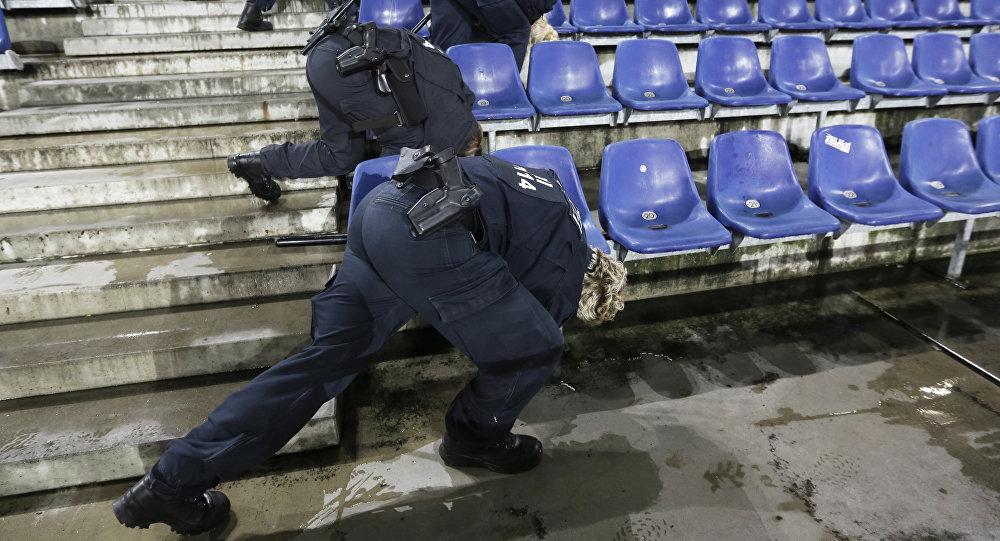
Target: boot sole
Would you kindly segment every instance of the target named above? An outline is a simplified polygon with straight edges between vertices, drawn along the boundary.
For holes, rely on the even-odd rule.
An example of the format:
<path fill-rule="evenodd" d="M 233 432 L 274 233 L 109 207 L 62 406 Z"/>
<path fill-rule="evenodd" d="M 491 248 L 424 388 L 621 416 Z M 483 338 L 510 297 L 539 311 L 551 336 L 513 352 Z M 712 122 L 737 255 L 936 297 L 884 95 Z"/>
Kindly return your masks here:
<path fill-rule="evenodd" d="M 144 522 L 135 519 L 124 509 L 124 503 L 120 500 L 116 500 L 112 505 L 113 512 L 117 520 L 123 525 L 130 528 L 148 529 L 153 522 L 149 521 Z M 208 529 L 187 529 L 183 527 L 178 527 L 170 526 L 171 532 L 185 536 L 194 536 L 211 530 L 228 522 L 229 518 L 228 515 L 225 520 L 215 525 Z"/>
<path fill-rule="evenodd" d="M 451 467 L 478 467 L 487 469 L 496 473 L 509 474 L 516 474 L 531 470 L 539 465 L 542 457 L 540 453 L 536 459 L 530 462 L 514 465 L 509 465 L 492 463 L 482 459 L 459 455 L 454 455 L 446 452 L 440 455 L 444 463 Z"/>

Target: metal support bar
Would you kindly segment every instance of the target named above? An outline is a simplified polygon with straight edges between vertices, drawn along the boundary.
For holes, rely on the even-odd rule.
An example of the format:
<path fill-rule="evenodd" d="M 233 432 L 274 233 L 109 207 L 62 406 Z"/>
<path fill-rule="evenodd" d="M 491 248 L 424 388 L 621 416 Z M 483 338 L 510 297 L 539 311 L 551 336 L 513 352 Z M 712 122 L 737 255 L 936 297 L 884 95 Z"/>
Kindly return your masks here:
<path fill-rule="evenodd" d="M 975 221 L 975 218 L 966 220 L 962 229 L 956 236 L 952 255 L 950 259 L 946 276 L 952 280 L 957 280 L 961 275 Z"/>

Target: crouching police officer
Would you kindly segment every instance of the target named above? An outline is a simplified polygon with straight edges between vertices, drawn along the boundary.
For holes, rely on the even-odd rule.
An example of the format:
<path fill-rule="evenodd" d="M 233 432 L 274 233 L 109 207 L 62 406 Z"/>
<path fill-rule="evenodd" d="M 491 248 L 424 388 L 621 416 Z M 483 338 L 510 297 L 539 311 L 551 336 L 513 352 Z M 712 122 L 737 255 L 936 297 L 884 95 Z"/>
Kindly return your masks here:
<path fill-rule="evenodd" d="M 611 319 L 623 306 L 624 267 L 599 250 L 587 246 L 579 215 L 553 171 L 528 169 L 491 156 L 456 158 L 450 148 L 438 153 L 429 147 L 403 150 L 393 180 L 375 187 L 359 204 L 349 226 L 346 251 L 336 276 L 312 301 L 312 344 L 257 376 L 245 388 L 229 396 L 209 416 L 207 421 L 171 444 L 151 471 L 112 505 L 119 522 L 133 528 L 163 521 L 179 533 L 194 534 L 216 527 L 229 517 L 229 501 L 221 492 L 208 490 L 222 481 L 233 479 L 276 452 L 329 400 L 340 394 L 391 334 L 418 313 L 475 363 L 478 373 L 458 394 L 445 414 L 446 433 L 438 450 L 444 463 L 453 467 L 480 467 L 511 474 L 529 470 L 541 462 L 542 446 L 534 437 L 510 433 L 515 419 L 555 369 L 565 345 L 560 326 L 574 315 L 592 325 Z"/>
<path fill-rule="evenodd" d="M 531 24 L 551 9 L 556 0 L 430 0 L 430 7 L 433 18 L 431 41 L 438 47 L 445 50 L 453 45 L 476 42 L 494 42 L 507 44 L 512 48 L 519 69 L 523 64 L 530 36 Z"/>
<path fill-rule="evenodd" d="M 253 194 L 267 200 L 278 200 L 281 190 L 272 178 L 311 178 L 346 174 L 365 158 L 366 133 L 372 133 L 384 156 L 397 154 L 403 147 L 419 148 L 427 145 L 456 148 L 463 155 L 472 155 L 478 151 L 482 137 L 482 130 L 471 112 L 475 97 L 463 81 L 458 67 L 443 53 L 421 37 L 406 30 L 352 22 L 357 12 L 353 2 L 347 2 L 331 14 L 313 34 L 302 53 L 308 54 L 306 74 L 318 107 L 321 139 L 298 144 L 289 143 L 268 145 L 259 151 L 229 156 L 227 162 L 230 172 L 247 181 Z"/>

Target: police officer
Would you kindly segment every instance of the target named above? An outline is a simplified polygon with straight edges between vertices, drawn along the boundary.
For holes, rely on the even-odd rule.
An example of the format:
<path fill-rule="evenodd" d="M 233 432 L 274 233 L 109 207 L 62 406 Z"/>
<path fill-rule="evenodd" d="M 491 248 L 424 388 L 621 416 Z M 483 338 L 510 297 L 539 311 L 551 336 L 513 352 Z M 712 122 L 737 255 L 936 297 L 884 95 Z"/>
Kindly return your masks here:
<path fill-rule="evenodd" d="M 251 191 L 263 199 L 274 200 L 280 197 L 280 188 L 271 177 L 310 178 L 346 174 L 365 158 L 366 133 L 373 133 L 383 156 L 397 154 L 402 147 L 418 148 L 427 145 L 455 148 L 473 155 L 478 149 L 483 134 L 471 111 L 475 97 L 463 81 L 458 67 L 443 53 L 421 37 L 409 31 L 394 28 L 349 24 L 341 20 L 323 25 L 330 33 L 318 40 L 308 54 L 306 74 L 319 110 L 321 139 L 297 144 L 289 143 L 267 145 L 261 151 L 228 156 L 228 167 L 233 174 L 248 181 Z M 374 55 L 350 62 L 352 67 L 366 58 L 383 58 L 382 62 L 354 71 L 343 68 L 349 60 L 341 57 L 357 58 L 348 51 Z M 370 34 L 364 28 L 375 28 Z M 348 10 L 343 17 L 351 18 Z"/>
<path fill-rule="evenodd" d="M 434 44 L 443 50 L 457 44 L 477 42 L 495 42 L 507 44 L 511 47 L 518 65 L 522 66 L 527 49 L 532 23 L 551 9 L 556 0 L 430 0 L 430 7 L 432 15 L 431 39 Z"/>
<path fill-rule="evenodd" d="M 208 490 L 222 481 L 233 479 L 280 449 L 327 401 L 340 394 L 391 334 L 418 313 L 475 363 L 478 373 L 459 393 L 445 414 L 446 433 L 438 449 L 443 462 L 453 467 L 483 467 L 499 473 L 518 473 L 535 467 L 541 459 L 542 445 L 534 437 L 510 433 L 515 419 L 552 373 L 565 347 L 560 326 L 575 314 L 593 325 L 612 318 L 623 305 L 620 294 L 625 277 L 622 265 L 586 243 L 580 218 L 554 172 L 525 168 L 491 156 L 456 158 L 449 149 L 439 154 L 429 148 L 403 150 L 394 180 L 375 187 L 358 205 L 349 227 L 347 247 L 335 278 L 312 301 L 312 344 L 259 375 L 243 389 L 229 396 L 201 425 L 173 443 L 148 474 L 113 504 L 114 515 L 127 527 L 144 527 L 162 521 L 180 533 L 196 535 L 226 521 L 230 502 L 221 492 Z"/>

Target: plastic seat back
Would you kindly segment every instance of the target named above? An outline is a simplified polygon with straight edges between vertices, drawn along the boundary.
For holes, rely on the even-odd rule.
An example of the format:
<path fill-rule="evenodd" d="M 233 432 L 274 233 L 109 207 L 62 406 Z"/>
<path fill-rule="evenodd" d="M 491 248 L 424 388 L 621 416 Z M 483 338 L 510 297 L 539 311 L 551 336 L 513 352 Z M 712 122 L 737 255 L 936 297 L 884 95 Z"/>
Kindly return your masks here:
<path fill-rule="evenodd" d="M 637 32 L 643 29 L 635 23 L 627 8 L 625 0 L 571 0 L 570 7 L 570 22 L 583 32 Z"/>
<path fill-rule="evenodd" d="M 675 141 L 667 139 L 637 139 L 609 144 L 603 154 L 599 195 L 599 213 L 601 223 L 612 239 L 629 250 L 641 253 L 658 253 L 720 246 L 731 242 L 731 234 L 711 216 L 702 204 L 683 148 Z"/>
<path fill-rule="evenodd" d="M 564 147 L 544 145 L 529 145 L 503 149 L 495 151 L 491 155 L 525 167 L 554 170 L 562 183 L 565 190 L 570 199 L 580 212 L 589 245 L 599 248 L 606 253 L 610 253 L 610 249 L 587 204 L 575 163 L 570 152 Z"/>
<path fill-rule="evenodd" d="M 947 23 L 962 24 L 974 24 L 978 25 L 987 24 L 983 21 L 978 21 L 966 18 L 961 11 L 957 0 L 914 0 L 913 4 L 915 11 L 918 16 L 924 17 Z"/>
<path fill-rule="evenodd" d="M 612 84 L 612 96 L 625 105 L 639 109 L 703 108 L 708 105 L 707 101 L 693 93 L 688 85 L 676 46 L 671 41 L 656 39 L 635 39 L 620 42 L 616 48 L 615 60 Z"/>
<path fill-rule="evenodd" d="M 961 38 L 954 34 L 941 32 L 918 34 L 913 41 L 913 58 L 912 63 L 914 71 L 921 79 L 945 86 L 951 92 L 975 93 L 980 92 L 1000 92 L 1000 82 L 994 82 L 978 76 L 973 73 L 964 51 Z"/>
<path fill-rule="evenodd" d="M 971 0 L 970 5 L 970 13 L 972 17 L 989 21 L 996 23 L 1000 23 L 1000 3 L 995 0 Z"/>
<path fill-rule="evenodd" d="M 777 37 L 772 41 L 768 79 L 771 85 L 777 89 L 800 99 L 836 100 L 841 99 L 860 99 L 866 95 L 863 91 L 850 88 L 840 82 L 833 70 L 825 42 L 817 36 L 790 35 Z"/>
<path fill-rule="evenodd" d="M 963 213 L 976 214 L 1000 210 L 1000 186 L 990 181 L 980 168 L 968 129 L 964 123 L 956 119 L 940 118 L 926 118 L 908 122 L 904 128 L 900 156 L 900 183 L 912 193 L 945 209 Z"/>
<path fill-rule="evenodd" d="M 942 217 L 941 209 L 908 193 L 900 186 L 893 173 L 881 135 L 874 127 L 859 125 L 837 125 L 818 129 L 812 135 L 809 154 L 808 193 L 810 199 L 826 211 L 853 222 L 876 226 L 931 220 Z"/>
<path fill-rule="evenodd" d="M 548 22 L 558 34 L 563 34 L 574 33 L 578 31 L 577 28 L 569 23 L 561 1 L 553 5 L 553 7 L 550 11 L 546 13 L 546 18 Z"/>
<path fill-rule="evenodd" d="M 818 29 L 832 28 L 834 24 L 817 21 L 810 11 L 806 0 L 758 0 L 758 19 L 762 22 L 781 28 Z"/>
<path fill-rule="evenodd" d="M 11 49 L 12 45 L 11 41 L 5 20 L 5 18 L 2 11 L 0 11 L 0 53 L 4 52 Z"/>
<path fill-rule="evenodd" d="M 425 16 L 421 0 L 361 0 L 358 10 L 358 22 L 374 21 L 379 25 L 410 30 Z M 428 31 L 426 26 L 420 32 L 422 36 Z"/>
<path fill-rule="evenodd" d="M 871 18 L 877 20 L 882 20 L 891 22 L 895 26 L 907 26 L 930 27 L 940 25 L 935 21 L 921 16 L 917 14 L 910 0 L 865 0 L 865 5 Z"/>
<path fill-rule="evenodd" d="M 774 238 L 831 232 L 840 229 L 840 222 L 808 200 L 800 187 L 785 140 L 778 132 L 750 130 L 726 133 L 716 136 L 710 145 L 707 187 L 707 201 L 710 212 L 724 225 L 749 236 L 760 238 Z"/>
<path fill-rule="evenodd" d="M 976 152 L 980 167 L 987 176 L 994 182 L 1000 184 L 1000 115 L 982 118 L 977 125 Z"/>
<path fill-rule="evenodd" d="M 978 75 L 994 82 L 1000 82 L 1000 33 L 980 33 L 972 35 L 969 39 L 969 60 L 971 69 Z"/>
<path fill-rule="evenodd" d="M 882 34 L 865 34 L 854 39 L 850 77 L 852 87 L 873 93 L 903 96 L 941 95 L 948 92 L 944 88 L 924 82 L 918 79 L 912 69 L 902 38 L 896 35 Z"/>
<path fill-rule="evenodd" d="M 634 15 L 637 23 L 644 26 L 649 30 L 659 26 L 674 26 L 680 29 L 687 27 L 707 28 L 707 26 L 696 22 L 690 10 L 687 0 L 634 0 Z"/>
<path fill-rule="evenodd" d="M 459 67 L 464 81 L 476 96 L 473 113 L 477 120 L 524 118 L 534 116 L 535 112 L 522 85 L 518 67 L 511 48 L 505 44 L 495 43 L 470 43 L 451 46 L 446 53 Z"/>
<path fill-rule="evenodd" d="M 391 179 L 399 157 L 394 155 L 386 156 L 364 161 L 358 164 L 353 172 L 352 189 L 348 217 L 348 224 L 356 208 L 363 198 L 376 186 Z"/>
<path fill-rule="evenodd" d="M 527 88 L 529 97 L 536 110 L 544 114 L 564 115 L 598 113 L 620 111 L 622 105 L 612 98 L 605 86 L 595 50 L 589 43 L 578 41 L 552 41 L 535 44 L 531 49 Z"/>
<path fill-rule="evenodd" d="M 731 105 L 758 105 L 774 103 L 789 103 L 790 97 L 771 88 L 764 75 L 754 43 L 748 38 L 733 36 L 717 36 L 701 40 L 698 47 L 695 82 L 695 92 L 711 101 Z"/>
<path fill-rule="evenodd" d="M 825 21 L 833 23 L 839 27 L 848 28 L 884 28 L 889 27 L 890 23 L 872 20 L 868 15 L 862 0 L 815 0 L 814 8 L 816 18 L 821 21 Z"/>
<path fill-rule="evenodd" d="M 698 0 L 696 4 L 696 20 L 711 25 L 738 25 L 757 24 L 758 22 L 751 13 L 747 0 Z"/>

